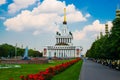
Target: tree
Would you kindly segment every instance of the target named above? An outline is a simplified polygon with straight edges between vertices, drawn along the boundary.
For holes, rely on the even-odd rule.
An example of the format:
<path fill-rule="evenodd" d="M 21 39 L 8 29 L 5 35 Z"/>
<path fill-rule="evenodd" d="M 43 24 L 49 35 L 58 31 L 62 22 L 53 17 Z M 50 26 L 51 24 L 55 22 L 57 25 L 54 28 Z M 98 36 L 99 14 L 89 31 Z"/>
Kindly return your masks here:
<path fill-rule="evenodd" d="M 88 57 L 95 58 L 110 59 L 120 59 L 120 42 L 119 44 L 120 40 L 120 18 L 115 18 L 117 19 L 113 20 L 113 26 L 111 30 L 111 34 L 109 36 L 105 35 L 99 39 L 94 42 L 93 43 L 90 49 L 87 51 L 86 56 Z"/>

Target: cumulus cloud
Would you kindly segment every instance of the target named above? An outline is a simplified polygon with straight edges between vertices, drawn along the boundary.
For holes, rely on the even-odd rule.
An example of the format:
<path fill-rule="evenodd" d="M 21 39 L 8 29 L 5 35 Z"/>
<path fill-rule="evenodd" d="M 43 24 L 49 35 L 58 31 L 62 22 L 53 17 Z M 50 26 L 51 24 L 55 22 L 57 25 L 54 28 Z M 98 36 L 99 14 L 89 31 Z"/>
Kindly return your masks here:
<path fill-rule="evenodd" d="M 77 11 L 76 12 L 68 14 L 67 16 L 68 22 L 75 22 L 86 21 L 87 19 L 83 16 L 81 12 Z"/>
<path fill-rule="evenodd" d="M 91 16 L 89 13 L 88 14 L 87 13 L 85 17 L 88 18 Z"/>
<path fill-rule="evenodd" d="M 82 40 L 86 38 L 89 39 L 90 37 L 93 38 L 93 37 L 96 38 L 97 34 L 98 36 L 101 31 L 102 31 L 104 35 L 105 29 L 105 24 L 100 23 L 100 21 L 98 20 L 96 20 L 90 25 L 85 26 L 82 30 L 78 31 L 79 30 L 74 31 L 73 34 L 75 40 Z M 107 21 L 109 32 L 112 27 L 112 23 L 113 22 L 109 21 L 108 22 Z"/>
<path fill-rule="evenodd" d="M 0 20 L 5 20 L 7 18 L 0 16 Z"/>
<path fill-rule="evenodd" d="M 80 40 L 84 38 L 85 36 L 85 35 L 84 31 L 80 31 L 76 30 L 77 31 L 73 32 L 73 36 L 75 40 Z"/>
<path fill-rule="evenodd" d="M 0 0 L 0 5 L 7 3 L 6 2 L 6 0 Z"/>
<path fill-rule="evenodd" d="M 57 16 L 58 18 L 57 14 L 52 13 L 50 14 L 49 14 L 45 13 L 47 14 L 32 15 L 32 13 L 30 11 L 26 10 L 27 11 L 22 11 L 22 13 L 13 18 L 6 20 L 7 21 L 3 24 L 7 26 L 7 30 L 22 31 L 28 29 L 35 29 L 35 30 L 39 29 L 41 31 L 52 31 L 57 30 L 57 27 L 54 27 L 54 24 L 52 24 L 54 20 L 57 21 Z"/>
<path fill-rule="evenodd" d="M 26 8 L 31 5 L 36 3 L 37 0 L 13 0 L 13 4 L 12 2 L 8 7 L 9 11 L 7 12 L 11 13 L 14 13 L 22 9 Z"/>
<path fill-rule="evenodd" d="M 49 31 L 54 32 L 58 30 L 58 25 L 57 27 L 55 23 L 57 23 L 59 26 L 62 23 L 63 19 L 63 9 L 66 7 L 67 11 L 67 21 L 70 22 L 76 22 L 87 21 L 87 18 L 90 16 L 87 14 L 85 14 L 89 16 L 85 17 L 87 16 L 83 16 L 82 12 L 78 11 L 73 4 L 65 5 L 65 2 L 63 2 L 59 0 L 44 0 L 44 1 L 40 3 L 37 7 L 33 8 L 33 10 L 32 11 L 26 10 L 22 11 L 21 13 L 16 16 L 12 18 L 7 19 L 4 23 L 5 26 L 7 27 L 6 30 L 20 31 L 27 30 L 29 29 L 34 30 L 33 33 L 33 35 L 36 35 L 43 32 L 47 32 Z M 52 2 L 52 6 L 51 4 Z"/>

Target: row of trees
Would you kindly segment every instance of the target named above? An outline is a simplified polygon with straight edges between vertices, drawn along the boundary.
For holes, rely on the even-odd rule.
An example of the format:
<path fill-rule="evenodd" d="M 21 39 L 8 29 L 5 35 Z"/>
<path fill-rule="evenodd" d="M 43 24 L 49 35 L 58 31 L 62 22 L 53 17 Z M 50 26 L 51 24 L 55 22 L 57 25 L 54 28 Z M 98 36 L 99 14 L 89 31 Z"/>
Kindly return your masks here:
<path fill-rule="evenodd" d="M 90 49 L 87 51 L 86 56 L 91 58 L 100 59 L 110 59 L 115 60 L 120 59 L 120 18 L 115 18 L 117 19 L 114 19 L 112 23 L 113 23 L 113 26 L 108 36 L 107 34 L 103 36 L 99 39 L 94 42 L 93 43 Z"/>
<path fill-rule="evenodd" d="M 0 57 L 9 57 L 22 56 L 24 55 L 25 49 L 17 47 L 7 44 L 3 44 L 1 45 L 0 46 Z M 42 57 L 42 53 L 41 53 L 38 51 L 31 49 L 29 49 L 28 54 L 30 57 Z M 15 51 L 16 51 L 16 52 L 15 53 Z"/>

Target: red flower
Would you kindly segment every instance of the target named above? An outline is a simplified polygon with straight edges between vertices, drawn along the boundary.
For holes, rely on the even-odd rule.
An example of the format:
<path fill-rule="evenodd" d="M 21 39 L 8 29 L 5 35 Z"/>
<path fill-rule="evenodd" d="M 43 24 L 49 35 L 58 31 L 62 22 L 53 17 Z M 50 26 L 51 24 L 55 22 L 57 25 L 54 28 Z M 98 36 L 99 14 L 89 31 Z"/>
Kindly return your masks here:
<path fill-rule="evenodd" d="M 66 69 L 72 65 L 80 60 L 80 58 L 78 58 L 69 62 L 63 63 L 59 65 L 55 65 L 57 66 L 47 68 L 45 71 L 40 71 L 39 73 L 35 74 L 30 74 L 26 77 L 22 76 L 20 76 L 21 80 L 51 80 L 52 77 L 56 74 L 57 74 Z"/>

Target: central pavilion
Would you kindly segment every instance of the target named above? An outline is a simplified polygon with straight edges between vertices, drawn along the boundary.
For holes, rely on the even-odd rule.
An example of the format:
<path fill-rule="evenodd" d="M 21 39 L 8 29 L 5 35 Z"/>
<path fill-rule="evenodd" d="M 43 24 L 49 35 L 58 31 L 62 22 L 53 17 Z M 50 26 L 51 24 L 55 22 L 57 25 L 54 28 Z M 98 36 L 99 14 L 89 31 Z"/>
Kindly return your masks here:
<path fill-rule="evenodd" d="M 72 39 L 73 41 L 73 36 L 71 32 L 68 30 L 66 18 L 66 8 L 64 8 L 64 19 L 62 27 L 61 32 L 56 32 L 56 44 L 53 46 L 46 46 L 48 47 L 44 49 L 44 55 L 42 56 L 53 58 L 51 57 L 64 58 L 73 58 L 81 56 L 79 55 L 82 49 L 80 46 L 73 46 Z"/>

